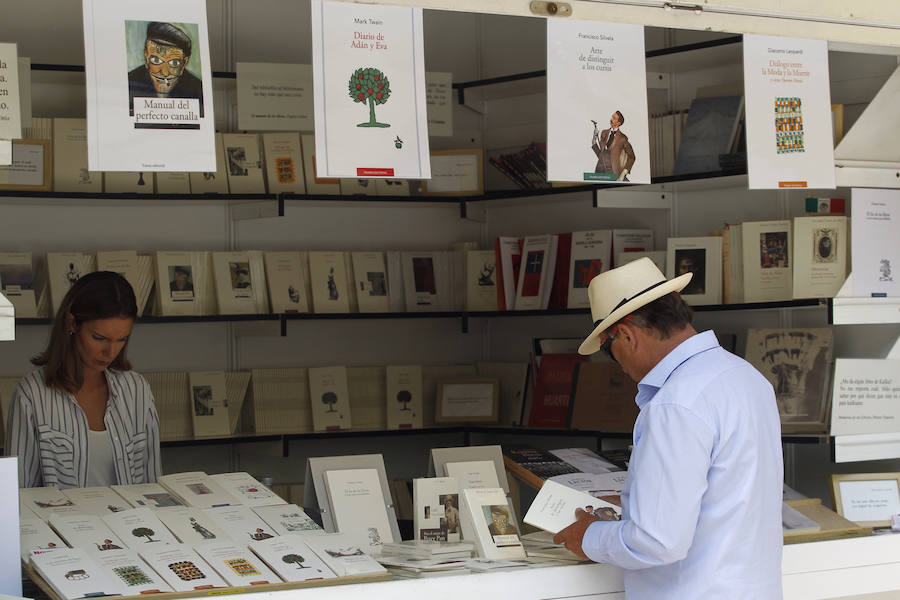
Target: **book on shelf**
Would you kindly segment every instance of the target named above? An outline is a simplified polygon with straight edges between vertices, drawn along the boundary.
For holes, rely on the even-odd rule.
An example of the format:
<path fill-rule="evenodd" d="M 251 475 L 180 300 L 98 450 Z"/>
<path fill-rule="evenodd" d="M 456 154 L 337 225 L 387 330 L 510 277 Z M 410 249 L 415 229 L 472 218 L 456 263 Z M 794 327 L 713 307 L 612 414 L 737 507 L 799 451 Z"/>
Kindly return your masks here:
<path fill-rule="evenodd" d="M 224 540 L 230 541 L 231 537 L 224 531 L 215 525 L 214 521 L 202 509 L 193 507 L 169 508 L 163 511 L 157 511 L 155 514 L 181 543 L 187 545 L 202 543 L 213 540 L 220 541 Z"/>
<path fill-rule="evenodd" d="M 568 307 L 570 289 L 572 282 L 570 275 L 570 267 L 571 261 L 573 232 L 557 234 L 557 244 L 556 263 L 554 267 L 554 273 L 548 303 L 548 310 L 564 310 Z"/>
<path fill-rule="evenodd" d="M 228 587 L 228 585 L 206 561 L 202 559 L 189 544 L 162 546 L 146 546 L 141 548 L 139 555 L 177 592 L 188 592 L 196 590 L 205 590 Z"/>
<path fill-rule="evenodd" d="M 226 397 L 228 405 L 229 423 L 229 434 L 233 434 L 237 432 L 238 422 L 243 410 L 244 403 L 248 394 L 251 373 L 246 371 L 225 371 Z"/>
<path fill-rule="evenodd" d="M 240 501 L 242 505 L 253 507 L 281 504 L 286 504 L 285 500 L 280 497 L 248 473 L 244 472 L 229 472 L 227 473 L 213 474 L 209 476 L 226 491 Z"/>
<path fill-rule="evenodd" d="M 227 177 L 231 194 L 265 194 L 265 184 L 263 174 L 263 163 L 260 148 L 259 134 L 222 133 L 222 139 Z"/>
<path fill-rule="evenodd" d="M 793 298 L 831 298 L 837 295 L 846 278 L 848 263 L 847 256 L 849 225 L 849 218 L 841 216 L 811 216 L 809 217 L 795 217 L 794 222 L 793 242 L 794 246 L 793 290 Z"/>
<path fill-rule="evenodd" d="M 566 427 L 569 410 L 569 404 L 576 365 L 587 361 L 587 357 L 577 354 L 542 354 L 533 392 L 533 397 L 527 423 L 529 427 L 543 427 L 562 428 Z"/>
<path fill-rule="evenodd" d="M 170 492 L 180 499 L 184 505 L 191 507 L 202 508 L 240 504 L 239 500 L 226 491 L 204 472 L 200 471 L 191 471 L 158 476 L 158 482 Z"/>
<path fill-rule="evenodd" d="M 127 596 L 166 592 L 174 591 L 154 570 L 141 559 L 135 550 L 123 549 L 103 552 L 92 552 L 88 554 L 100 568 L 112 579 L 119 582 L 124 588 L 122 594 Z"/>
<path fill-rule="evenodd" d="M 567 266 L 568 270 L 568 299 L 566 307 L 570 309 L 583 308 L 591 308 L 588 296 L 588 286 L 593 277 L 609 269 L 611 265 L 612 230 L 594 230 L 573 232 L 571 237 L 570 261 Z"/>
<path fill-rule="evenodd" d="M 236 252 L 211 252 L 213 271 L 219 314 L 264 314 L 268 312 L 268 302 L 263 260 L 261 252 L 240 251 Z"/>
<path fill-rule="evenodd" d="M 388 299 L 390 312 L 398 313 L 406 311 L 406 294 L 404 282 L 402 252 L 398 251 L 386 251 L 385 256 L 386 269 L 388 288 Z"/>
<path fill-rule="evenodd" d="M 229 408 L 226 395 L 225 372 L 220 371 L 189 372 L 191 397 L 193 432 L 195 438 L 204 437 L 226 436 L 231 434 L 229 414 Z"/>
<path fill-rule="evenodd" d="M 208 194 L 212 193 L 223 194 L 228 194 L 229 192 L 227 169 L 222 138 L 223 134 L 216 132 L 215 139 L 216 171 L 212 172 L 193 172 L 189 173 L 189 180 L 192 194 Z"/>
<path fill-rule="evenodd" d="M 188 372 L 162 372 L 160 373 L 142 373 L 151 389 L 157 409 L 160 425 L 160 439 L 164 441 L 193 439 L 193 410 Z"/>
<path fill-rule="evenodd" d="M 264 252 L 264 258 L 266 279 L 271 307 L 272 314 L 291 313 L 309 313 L 310 298 L 307 291 L 308 265 L 306 253 L 296 252 Z"/>
<path fill-rule="evenodd" d="M 304 510 L 295 504 L 283 504 L 267 506 L 254 506 L 252 510 L 280 536 L 285 536 L 296 534 L 324 533 L 320 526 L 307 515 Z"/>
<path fill-rule="evenodd" d="M 573 429 L 614 432 L 632 432 L 639 410 L 634 400 L 637 393 L 637 386 L 624 372 L 619 364 L 611 361 L 598 361 L 596 362 L 583 362 L 576 365 L 571 393 L 569 427 Z"/>
<path fill-rule="evenodd" d="M 146 507 L 138 507 L 104 515 L 103 521 L 129 548 L 136 549 L 146 544 L 176 544 L 180 542 L 174 536 L 150 508 Z"/>
<path fill-rule="evenodd" d="M 495 250 L 498 273 L 496 279 L 498 283 L 498 310 L 513 310 L 514 306 L 522 254 L 523 238 L 501 236 L 495 239 Z"/>
<path fill-rule="evenodd" d="M 335 574 L 311 549 L 305 542 L 303 538 L 297 535 L 288 535 L 267 540 L 249 543 L 249 548 L 285 581 L 292 582 L 334 578 Z"/>
<path fill-rule="evenodd" d="M 423 388 L 422 367 L 418 365 L 390 365 L 385 368 L 386 380 L 386 412 L 388 429 L 419 428 L 423 427 Z"/>
<path fill-rule="evenodd" d="M 522 265 L 516 293 L 515 310 L 538 310 L 547 308 L 555 270 L 558 239 L 556 235 L 547 234 L 538 236 L 529 236 L 524 239 L 522 250 Z"/>
<path fill-rule="evenodd" d="M 692 273 L 691 279 L 679 293 L 689 305 L 714 305 L 721 304 L 722 288 L 722 238 L 715 236 L 701 237 L 668 238 L 667 247 L 667 278 L 672 279 L 687 273 Z"/>
<path fill-rule="evenodd" d="M 614 229 L 612 232 L 612 256 L 618 257 L 621 253 L 634 252 L 649 252 L 654 250 L 654 234 L 652 229 Z M 617 263 L 613 267 L 622 266 Z"/>
<path fill-rule="evenodd" d="M 53 118 L 53 190 L 59 192 L 98 193 L 103 192 L 103 180 L 102 173 L 88 170 L 87 127 L 87 121 L 83 118 Z"/>
<path fill-rule="evenodd" d="M 209 275 L 208 253 L 198 252 L 157 251 L 155 255 L 155 268 L 157 296 L 157 306 L 162 316 L 182 316 L 206 314 L 207 303 L 203 295 L 206 288 L 205 282 Z"/>
<path fill-rule="evenodd" d="M 703 173 L 719 171 L 719 155 L 728 153 L 732 149 L 744 108 L 744 96 L 735 96 L 696 98 L 692 101 L 672 171 L 673 175 L 696 173 Z"/>
<path fill-rule="evenodd" d="M 189 173 L 185 172 L 156 172 L 155 176 L 156 194 L 190 194 L 191 192 Z"/>
<path fill-rule="evenodd" d="M 370 313 L 390 312 L 389 302 L 387 280 L 387 270 L 385 264 L 384 252 L 351 252 L 354 280 L 354 285 L 358 302 L 359 312 Z"/>
<path fill-rule="evenodd" d="M 154 194 L 154 173 L 147 171 L 127 171 L 117 172 L 107 171 L 103 173 L 104 192 L 117 194 L 121 193 L 148 194 Z"/>
<path fill-rule="evenodd" d="M 350 302 L 350 291 L 347 286 L 348 276 L 343 252 L 330 252 L 312 251 L 308 253 L 313 307 L 315 313 L 349 313 L 351 309 Z"/>
<path fill-rule="evenodd" d="M 461 533 L 459 515 L 459 487 L 458 480 L 454 477 L 438 477 L 434 478 L 413 478 L 413 499 L 414 513 L 413 534 L 415 540 L 434 542 L 459 542 Z"/>
<path fill-rule="evenodd" d="M 397 179 L 391 179 L 379 178 L 374 180 L 375 192 L 377 195 L 400 196 L 411 196 L 409 180 Z"/>
<path fill-rule="evenodd" d="M 792 228 L 790 219 L 776 221 L 750 222 L 741 223 L 741 231 L 743 250 L 744 302 L 761 302 L 789 300 L 793 298 L 792 287 L 793 279 L 792 270 L 793 264 L 791 236 Z"/>
<path fill-rule="evenodd" d="M 460 490 L 472 488 L 488 488 L 499 487 L 500 485 L 496 464 L 492 461 L 488 460 L 474 460 L 470 461 L 450 462 L 445 463 L 445 469 L 447 476 L 456 479 Z"/>
<path fill-rule="evenodd" d="M 853 188 L 852 193 L 852 216 L 850 233 L 852 240 L 851 265 L 852 278 L 851 289 L 853 297 L 900 297 L 900 278 L 893 276 L 893 270 L 900 262 L 900 238 L 897 234 L 897 224 L 900 217 L 900 195 L 897 190 L 862 188 Z"/>
<path fill-rule="evenodd" d="M 38 316 L 35 277 L 31 252 L 0 252 L 0 290 L 3 294 L 12 304 L 17 318 L 34 318 Z"/>
<path fill-rule="evenodd" d="M 355 195 L 376 195 L 375 185 L 375 180 L 364 178 L 346 178 L 340 180 L 340 194 L 344 196 Z"/>
<path fill-rule="evenodd" d="M 242 505 L 235 505 L 203 509 L 203 511 L 219 529 L 223 531 L 235 542 L 245 545 L 251 541 L 267 539 L 279 535 L 255 513 L 250 507 Z"/>
<path fill-rule="evenodd" d="M 466 252 L 466 276 L 465 280 L 466 296 L 466 311 L 498 311 L 498 285 L 496 252 L 492 250 L 484 251 L 472 250 Z"/>
<path fill-rule="evenodd" d="M 386 371 L 385 367 L 354 367 L 347 369 L 347 384 L 350 401 L 350 412 L 353 422 L 353 428 L 383 431 L 387 429 L 387 416 L 385 408 L 387 404 L 386 388 L 387 390 Z"/>
<path fill-rule="evenodd" d="M 621 516 L 621 507 L 594 497 L 584 492 L 576 490 L 553 481 L 546 481 L 539 491 L 523 519 L 525 523 L 555 534 L 575 522 L 576 518 L 576 509 L 604 514 L 604 520 L 618 520 Z"/>
<path fill-rule="evenodd" d="M 503 448 L 505 467 L 514 475 L 535 489 L 540 489 L 545 480 L 557 475 L 576 473 L 579 470 L 563 460 L 548 452 L 530 447 L 515 447 L 507 446 Z"/>
<path fill-rule="evenodd" d="M 728 224 L 721 231 L 722 240 L 723 300 L 725 304 L 744 302 L 744 282 L 742 226 L 738 224 Z"/>
<path fill-rule="evenodd" d="M 84 514 L 53 514 L 49 520 L 49 524 L 69 546 L 74 547 L 95 549 L 100 551 L 122 549 L 127 545 L 118 538 L 99 516 Z"/>
<path fill-rule="evenodd" d="M 301 134 L 301 138 L 303 157 L 303 164 L 305 180 L 306 194 L 340 195 L 340 180 L 335 178 L 318 177 L 316 166 L 316 151 L 315 136 L 312 134 Z"/>
<path fill-rule="evenodd" d="M 377 469 L 342 469 L 324 471 L 324 481 L 327 495 L 337 531 L 343 533 L 354 533 L 359 535 L 360 542 L 367 551 L 374 551 L 384 543 L 394 541 L 391 520 L 394 516 L 388 513 Z"/>
<path fill-rule="evenodd" d="M 296 433 L 313 431 L 313 426 L 308 375 L 308 370 L 304 368 L 280 368 L 276 369 L 251 369 L 251 383 L 250 406 L 247 412 L 251 418 L 253 430 L 258 433 Z"/>
<path fill-rule="evenodd" d="M 67 547 L 65 543 L 49 526 L 46 522 L 36 516 L 27 516 L 23 513 L 20 517 L 19 522 L 19 537 L 20 551 L 23 561 L 27 563 L 29 559 L 31 552 L 35 550 L 51 550 L 65 548 Z"/>
<path fill-rule="evenodd" d="M 628 252 L 621 252 L 616 255 L 615 262 L 616 268 L 644 257 L 650 258 L 651 260 L 662 273 L 666 273 L 666 251 L 632 251 Z"/>
<path fill-rule="evenodd" d="M 406 302 L 406 311 L 413 312 L 448 310 L 451 302 L 450 295 L 450 270 L 448 253 L 439 251 L 429 252 L 402 252 L 402 269 Z"/>
<path fill-rule="evenodd" d="M 831 364 L 833 355 L 833 331 L 829 328 L 748 329 L 744 359 L 759 370 L 773 386 L 782 424 L 782 434 L 825 432 L 827 428 L 828 401 L 830 393 Z"/>
<path fill-rule="evenodd" d="M 44 553 L 36 551 L 31 557 L 31 564 L 36 571 L 60 598 L 67 600 L 105 596 L 125 595 L 125 585 L 114 579 L 93 559 L 91 554 L 85 548 L 66 548 Z"/>
<path fill-rule="evenodd" d="M 127 501 L 134 507 L 146 507 L 152 510 L 175 507 L 184 506 L 184 503 L 175 495 L 158 483 L 149 483 L 145 484 L 114 485 L 110 488 Z"/>
<path fill-rule="evenodd" d="M 265 162 L 266 177 L 269 193 L 282 193 L 305 194 L 305 189 L 300 134 L 295 132 L 262 133 Z"/>
<path fill-rule="evenodd" d="M 51 315 L 56 315 L 68 290 L 83 276 L 95 270 L 94 256 L 78 252 L 49 252 L 46 256 L 46 271 L 51 303 Z"/>
<path fill-rule="evenodd" d="M 210 542 L 194 547 L 195 551 L 231 586 L 255 585 L 277 583 L 281 583 L 281 578 L 277 575 L 258 557 L 249 550 L 246 543 L 216 542 Z"/>
<path fill-rule="evenodd" d="M 304 538 L 305 542 L 322 561 L 338 576 L 344 576 L 386 573 L 386 569 L 366 552 L 356 533 L 332 533 L 319 536 Z"/>
<path fill-rule="evenodd" d="M 336 367 L 320 367 L 308 369 L 309 387 L 309 394 L 312 411 L 313 430 L 318 431 L 348 429 L 352 427 L 350 402 L 348 386 L 347 369 L 341 365 Z"/>
<path fill-rule="evenodd" d="M 70 499 L 55 487 L 36 487 L 34 488 L 19 488 L 19 495 L 20 511 L 25 512 L 22 508 L 30 510 L 46 522 L 55 514 L 82 514 L 81 509 Z"/>
<path fill-rule="evenodd" d="M 525 555 L 516 524 L 503 489 L 498 487 L 461 489 L 461 519 L 464 539 L 475 542 L 478 556 L 483 558 L 499 560 L 524 559 Z"/>
<path fill-rule="evenodd" d="M 100 486 L 96 487 L 70 488 L 63 490 L 63 494 L 75 503 L 84 514 L 103 516 L 132 508 L 130 504 L 108 487 Z"/>

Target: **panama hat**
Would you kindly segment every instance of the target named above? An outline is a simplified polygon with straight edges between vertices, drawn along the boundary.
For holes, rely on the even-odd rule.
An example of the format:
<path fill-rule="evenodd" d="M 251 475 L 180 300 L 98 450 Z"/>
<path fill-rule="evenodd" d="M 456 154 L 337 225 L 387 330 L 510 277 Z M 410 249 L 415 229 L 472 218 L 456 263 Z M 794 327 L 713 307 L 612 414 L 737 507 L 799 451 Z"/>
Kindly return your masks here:
<path fill-rule="evenodd" d="M 643 257 L 622 266 L 599 274 L 590 281 L 588 291 L 594 328 L 578 349 L 579 354 L 588 355 L 600 350 L 603 340 L 603 332 L 618 321 L 639 308 L 674 291 L 681 291 L 690 281 L 693 273 L 687 273 L 668 281 L 650 258 Z"/>

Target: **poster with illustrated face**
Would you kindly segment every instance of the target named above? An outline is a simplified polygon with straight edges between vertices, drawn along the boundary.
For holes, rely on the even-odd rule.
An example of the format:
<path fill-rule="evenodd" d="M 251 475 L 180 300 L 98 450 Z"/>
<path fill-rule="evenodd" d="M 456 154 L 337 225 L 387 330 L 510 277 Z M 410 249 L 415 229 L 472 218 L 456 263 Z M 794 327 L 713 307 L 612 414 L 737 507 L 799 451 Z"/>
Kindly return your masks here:
<path fill-rule="evenodd" d="M 89 170 L 96 171 L 176 171 L 216 172 L 212 89 L 205 2 L 201 0 L 162 0 L 149 4 L 126 0 L 85 0 L 84 6 Z"/>
<path fill-rule="evenodd" d="M 643 26 L 578 20 L 549 19 L 547 23 L 547 96 L 548 118 L 547 157 L 548 181 L 650 183 L 649 135 Z"/>
<path fill-rule="evenodd" d="M 428 136 L 422 19 L 422 9 L 312 0 L 313 67 L 316 171 L 317 177 L 350 178 L 428 179 L 431 175 Z"/>

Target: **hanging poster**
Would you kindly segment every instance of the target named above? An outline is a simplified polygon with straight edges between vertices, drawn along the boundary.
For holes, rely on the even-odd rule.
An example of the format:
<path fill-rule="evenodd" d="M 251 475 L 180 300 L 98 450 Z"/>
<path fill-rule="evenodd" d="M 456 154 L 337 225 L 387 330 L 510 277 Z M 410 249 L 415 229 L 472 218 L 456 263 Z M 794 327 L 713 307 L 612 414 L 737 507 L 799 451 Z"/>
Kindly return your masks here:
<path fill-rule="evenodd" d="M 643 26 L 586 21 L 550 19 L 547 24 L 548 181 L 650 183 L 650 166 L 645 54 Z"/>
<path fill-rule="evenodd" d="M 238 130 L 261 131 L 313 131 L 312 70 L 311 65 L 270 63 L 246 63 L 239 62 L 236 66 L 236 74 Z"/>
<path fill-rule="evenodd" d="M 750 189 L 806 188 L 831 189 L 835 187 L 835 175 L 827 42 L 823 40 L 801 39 L 745 34 L 743 40 L 746 119 L 745 125 Z"/>
<path fill-rule="evenodd" d="M 88 132 L 88 164 L 91 171 L 216 171 L 212 87 L 205 0 L 158 0 L 150 4 L 133 0 L 83 0 Z"/>
<path fill-rule="evenodd" d="M 353 178 L 430 178 L 422 19 L 422 8 L 380 6 L 312 0 L 313 66 L 317 176 L 322 177 Z"/>
<path fill-rule="evenodd" d="M 19 62 L 17 56 L 17 45 L 13 43 L 0 43 L 0 139 L 5 140 L 20 139 L 22 135 L 22 127 L 20 109 L 19 70 Z"/>

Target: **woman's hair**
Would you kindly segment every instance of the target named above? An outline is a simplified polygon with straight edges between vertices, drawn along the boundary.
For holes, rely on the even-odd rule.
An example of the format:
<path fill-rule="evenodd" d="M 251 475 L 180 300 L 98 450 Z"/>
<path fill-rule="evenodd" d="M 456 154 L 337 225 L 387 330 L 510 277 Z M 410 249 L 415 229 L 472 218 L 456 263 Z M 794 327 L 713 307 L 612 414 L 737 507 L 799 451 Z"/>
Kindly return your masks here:
<path fill-rule="evenodd" d="M 98 271 L 84 276 L 74 283 L 64 298 L 53 322 L 49 343 L 46 349 L 31 360 L 34 365 L 45 367 L 45 379 L 47 386 L 74 394 L 79 390 L 83 382 L 83 367 L 75 345 L 75 339 L 70 330 L 69 315 L 73 317 L 76 330 L 84 323 L 98 319 L 115 318 L 137 318 L 136 298 L 132 287 L 124 277 L 112 271 Z M 130 370 L 131 366 L 126 356 L 127 342 L 110 366 L 115 370 Z"/>

